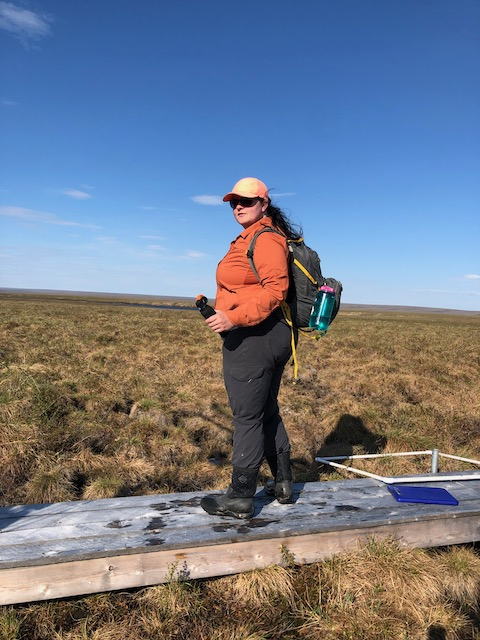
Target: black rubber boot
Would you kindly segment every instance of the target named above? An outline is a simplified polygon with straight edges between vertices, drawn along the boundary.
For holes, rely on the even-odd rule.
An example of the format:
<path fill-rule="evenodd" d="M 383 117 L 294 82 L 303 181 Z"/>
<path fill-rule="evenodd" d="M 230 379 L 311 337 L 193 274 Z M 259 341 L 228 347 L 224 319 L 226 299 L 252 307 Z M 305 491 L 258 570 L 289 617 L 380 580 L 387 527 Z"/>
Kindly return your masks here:
<path fill-rule="evenodd" d="M 291 504 L 294 500 L 290 456 L 290 452 L 284 452 L 271 457 L 269 455 L 266 459 L 274 476 L 274 480 L 267 481 L 266 492 L 269 495 L 274 495 L 279 503 L 284 504 Z"/>
<path fill-rule="evenodd" d="M 243 469 L 234 467 L 232 474 L 232 481 L 226 493 L 218 496 L 206 496 L 201 499 L 200 504 L 203 509 L 208 513 L 212 515 L 219 515 L 230 516 L 241 519 L 248 519 L 252 517 L 254 513 L 254 505 L 253 496 L 255 495 L 258 475 L 258 469 Z"/>

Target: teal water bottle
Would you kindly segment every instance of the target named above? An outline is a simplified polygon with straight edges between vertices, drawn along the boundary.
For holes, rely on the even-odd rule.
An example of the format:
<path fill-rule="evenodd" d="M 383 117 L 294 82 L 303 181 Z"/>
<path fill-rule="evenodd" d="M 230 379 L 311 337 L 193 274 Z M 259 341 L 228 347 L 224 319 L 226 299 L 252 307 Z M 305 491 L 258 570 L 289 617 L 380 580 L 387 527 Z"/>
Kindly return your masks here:
<path fill-rule="evenodd" d="M 324 285 L 318 291 L 311 313 L 309 321 L 309 327 L 322 333 L 326 333 L 330 322 L 335 301 L 335 290 L 331 287 Z"/>

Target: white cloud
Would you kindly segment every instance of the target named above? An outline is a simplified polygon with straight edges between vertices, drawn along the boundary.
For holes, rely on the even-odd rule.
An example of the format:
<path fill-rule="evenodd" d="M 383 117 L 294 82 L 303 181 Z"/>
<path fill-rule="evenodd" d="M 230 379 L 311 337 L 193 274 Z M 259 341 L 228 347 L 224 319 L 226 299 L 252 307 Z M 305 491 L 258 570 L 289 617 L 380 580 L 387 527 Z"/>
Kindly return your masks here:
<path fill-rule="evenodd" d="M 153 206 L 139 206 L 139 208 L 145 211 L 154 211 L 158 210 L 158 208 Z"/>
<path fill-rule="evenodd" d="M 14 101 L 6 99 L 2 99 L 1 102 L 2 106 L 9 107 L 17 106 L 18 103 Z"/>
<path fill-rule="evenodd" d="M 85 200 L 90 199 L 92 198 L 91 194 L 87 193 L 88 192 L 72 189 L 67 189 L 63 191 L 63 194 L 74 199 L 81 200 Z"/>
<path fill-rule="evenodd" d="M 152 235 L 141 235 L 140 237 L 141 239 L 150 240 L 165 240 L 165 238 L 164 236 Z"/>
<path fill-rule="evenodd" d="M 93 229 L 99 229 L 100 227 L 94 225 L 81 223 L 65 220 L 51 213 L 36 211 L 24 208 L 12 206 L 0 206 L 0 216 L 9 217 L 35 223 L 56 225 L 77 227 Z"/>
<path fill-rule="evenodd" d="M 464 276 L 465 279 L 470 280 L 478 280 L 480 279 L 480 275 L 476 274 L 468 274 Z"/>
<path fill-rule="evenodd" d="M 0 3 L 0 28 L 11 33 L 16 36 L 24 43 L 37 40 L 50 34 L 51 32 L 50 26 L 51 18 L 20 7 L 10 2 L 6 2 L 2 0 Z"/>
<path fill-rule="evenodd" d="M 190 198 L 195 202 L 203 205 L 212 206 L 216 206 L 224 204 L 221 196 L 211 195 L 197 195 Z"/>
<path fill-rule="evenodd" d="M 200 258 L 206 257 L 206 254 L 202 253 L 198 251 L 193 250 L 189 250 L 188 252 L 187 250 L 186 256 L 189 258 L 199 259 Z"/>
<path fill-rule="evenodd" d="M 147 246 L 147 249 L 151 251 L 166 251 L 166 248 L 161 245 L 157 244 L 151 244 Z"/>

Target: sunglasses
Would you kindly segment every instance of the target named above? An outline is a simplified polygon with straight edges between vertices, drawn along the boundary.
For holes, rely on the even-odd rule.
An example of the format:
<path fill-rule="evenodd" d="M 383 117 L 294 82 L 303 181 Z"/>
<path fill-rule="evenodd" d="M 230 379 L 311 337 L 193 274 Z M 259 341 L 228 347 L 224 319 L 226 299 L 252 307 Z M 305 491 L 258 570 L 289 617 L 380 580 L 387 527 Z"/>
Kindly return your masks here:
<path fill-rule="evenodd" d="M 239 204 L 244 208 L 249 208 L 261 200 L 261 198 L 232 198 L 230 201 L 230 205 L 232 209 L 235 209 Z"/>

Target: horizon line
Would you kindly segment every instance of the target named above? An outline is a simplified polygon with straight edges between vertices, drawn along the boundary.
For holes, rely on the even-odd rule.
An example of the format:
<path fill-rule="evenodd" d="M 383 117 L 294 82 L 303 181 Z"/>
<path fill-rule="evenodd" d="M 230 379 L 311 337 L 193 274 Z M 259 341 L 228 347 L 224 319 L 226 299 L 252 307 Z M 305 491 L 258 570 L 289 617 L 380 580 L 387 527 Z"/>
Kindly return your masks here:
<path fill-rule="evenodd" d="M 35 289 L 15 287 L 0 287 L 0 294 L 8 294 L 51 295 L 78 296 L 92 297 L 96 296 L 110 298 L 127 298 L 157 300 L 155 299 L 178 301 L 194 301 L 197 296 L 182 296 L 155 294 L 121 293 L 97 291 L 69 290 L 57 289 Z M 480 315 L 480 310 L 473 310 L 453 309 L 442 307 L 417 306 L 393 304 L 393 305 L 384 304 L 352 303 L 342 302 L 341 307 L 353 310 L 377 310 L 425 313 L 473 315 Z M 212 300 L 215 296 L 210 296 Z"/>

